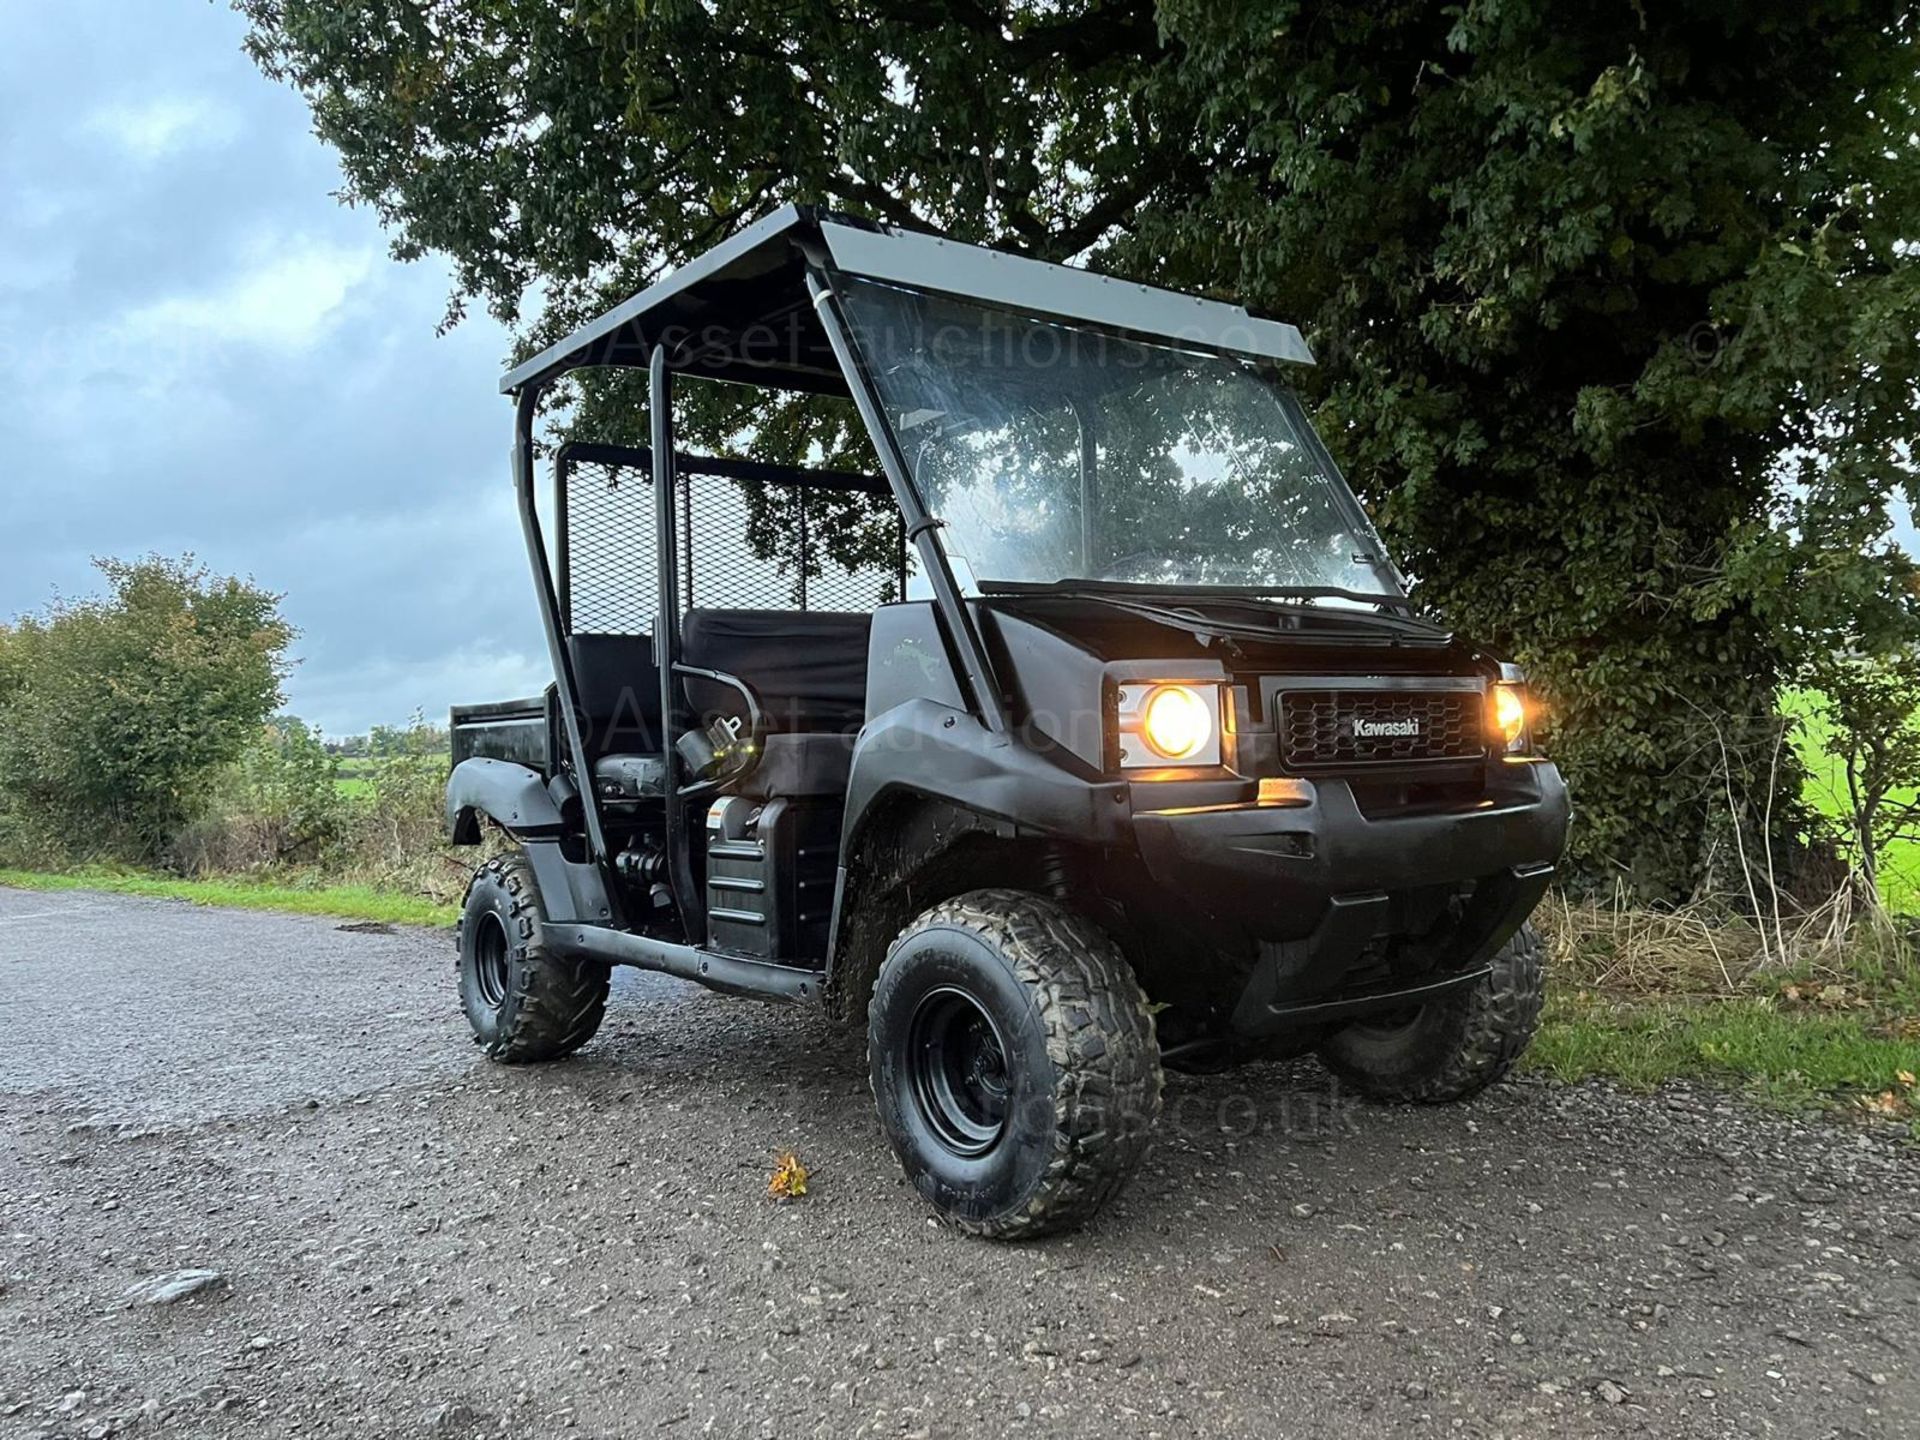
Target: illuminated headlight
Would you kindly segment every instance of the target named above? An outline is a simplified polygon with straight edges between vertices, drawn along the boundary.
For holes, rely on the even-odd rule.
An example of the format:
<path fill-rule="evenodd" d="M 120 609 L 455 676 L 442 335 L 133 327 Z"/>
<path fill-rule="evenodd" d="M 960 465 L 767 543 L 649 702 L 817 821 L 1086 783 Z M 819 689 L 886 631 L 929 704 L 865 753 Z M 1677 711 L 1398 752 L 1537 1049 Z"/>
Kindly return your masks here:
<path fill-rule="evenodd" d="M 1219 765 L 1222 753 L 1222 687 L 1212 683 L 1131 682 L 1118 685 L 1117 720 L 1120 764 L 1124 768 Z"/>
<path fill-rule="evenodd" d="M 1527 748 L 1529 736 L 1530 706 L 1524 685 L 1513 683 L 1498 683 L 1491 688 L 1489 696 L 1489 721 L 1495 745 L 1509 753 L 1521 752 Z"/>

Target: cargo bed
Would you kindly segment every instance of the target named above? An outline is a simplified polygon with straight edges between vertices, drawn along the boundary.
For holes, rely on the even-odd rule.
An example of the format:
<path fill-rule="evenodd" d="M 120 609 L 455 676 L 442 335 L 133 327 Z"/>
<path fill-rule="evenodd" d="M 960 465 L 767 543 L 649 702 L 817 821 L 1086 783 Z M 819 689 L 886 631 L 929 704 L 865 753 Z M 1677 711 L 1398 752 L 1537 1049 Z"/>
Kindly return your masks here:
<path fill-rule="evenodd" d="M 454 765 L 473 757 L 511 761 L 530 766 L 549 777 L 553 772 L 553 693 L 550 689 L 545 695 L 503 701 L 453 706 L 450 713 L 451 758 Z"/>

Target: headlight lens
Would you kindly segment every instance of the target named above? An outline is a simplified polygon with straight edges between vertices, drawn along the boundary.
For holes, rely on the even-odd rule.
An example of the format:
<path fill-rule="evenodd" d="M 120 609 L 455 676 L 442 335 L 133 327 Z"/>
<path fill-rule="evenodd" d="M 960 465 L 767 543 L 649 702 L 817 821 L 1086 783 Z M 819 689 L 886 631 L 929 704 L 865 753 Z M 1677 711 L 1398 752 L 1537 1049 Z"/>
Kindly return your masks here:
<path fill-rule="evenodd" d="M 1194 767 L 1222 764 L 1222 694 L 1218 684 L 1175 682 L 1126 682 L 1117 686 L 1118 757 L 1122 768 L 1135 769 L 1174 765 Z"/>
<path fill-rule="evenodd" d="M 1528 709 L 1524 687 L 1516 684 L 1501 683 L 1492 687 L 1490 708 L 1492 725 L 1496 735 L 1505 749 L 1510 752 L 1522 749 L 1527 739 Z"/>
<path fill-rule="evenodd" d="M 1149 748 L 1163 758 L 1172 761 L 1186 761 L 1201 752 L 1213 735 L 1212 717 L 1208 706 L 1195 689 L 1184 685 L 1162 685 L 1149 694 L 1143 707 L 1142 734 Z"/>

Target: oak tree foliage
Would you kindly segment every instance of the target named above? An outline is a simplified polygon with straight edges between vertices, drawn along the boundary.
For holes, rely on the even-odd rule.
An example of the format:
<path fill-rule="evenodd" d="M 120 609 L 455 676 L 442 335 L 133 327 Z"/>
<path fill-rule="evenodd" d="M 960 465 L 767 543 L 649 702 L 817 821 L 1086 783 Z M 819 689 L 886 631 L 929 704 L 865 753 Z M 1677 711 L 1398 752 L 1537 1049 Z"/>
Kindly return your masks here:
<path fill-rule="evenodd" d="M 1159 0 L 240 0 L 258 63 L 302 92 L 345 168 L 347 197 L 379 212 L 401 258 L 444 254 L 457 275 L 450 320 L 477 301 L 538 347 L 786 199 L 807 200 L 1148 281 L 1228 295 L 1303 326 L 1321 362 L 1300 380 L 1325 434 L 1426 600 L 1533 669 L 1580 807 L 1577 850 L 1590 875 L 1627 874 L 1648 893 L 1679 893 L 1696 880 L 1731 794 L 1748 793 L 1741 724 L 1770 737 L 1776 684 L 1863 616 L 1879 645 L 1911 626 L 1911 597 L 1887 538 L 1887 502 L 1908 484 L 1919 320 L 1915 7 L 1875 0 Z M 688 424 L 705 444 L 870 464 L 845 407 L 799 400 L 751 408 L 725 387 L 687 386 Z M 632 426 L 632 385 L 592 388 L 576 418 Z"/>

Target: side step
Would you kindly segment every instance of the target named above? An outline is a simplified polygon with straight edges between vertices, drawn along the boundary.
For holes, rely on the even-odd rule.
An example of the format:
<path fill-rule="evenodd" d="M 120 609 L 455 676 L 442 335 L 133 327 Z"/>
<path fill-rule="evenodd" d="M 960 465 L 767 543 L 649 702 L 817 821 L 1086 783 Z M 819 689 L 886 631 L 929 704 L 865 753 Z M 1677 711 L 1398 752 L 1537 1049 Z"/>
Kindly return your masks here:
<path fill-rule="evenodd" d="M 694 946 L 670 942 L 607 927 L 549 922 L 543 926 L 543 940 L 554 953 L 611 964 L 622 964 L 684 978 L 727 993 L 794 1001 L 818 1000 L 820 975 L 818 971 L 710 952 Z"/>

